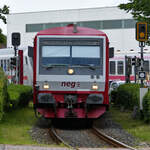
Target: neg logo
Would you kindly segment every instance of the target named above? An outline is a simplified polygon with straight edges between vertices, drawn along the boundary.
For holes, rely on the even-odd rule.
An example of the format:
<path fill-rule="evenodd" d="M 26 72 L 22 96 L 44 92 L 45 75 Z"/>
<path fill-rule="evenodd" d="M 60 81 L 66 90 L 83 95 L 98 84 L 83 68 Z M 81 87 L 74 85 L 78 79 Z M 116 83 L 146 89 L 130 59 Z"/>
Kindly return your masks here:
<path fill-rule="evenodd" d="M 70 87 L 71 88 L 80 87 L 80 82 L 61 82 L 61 86 L 64 87 Z"/>

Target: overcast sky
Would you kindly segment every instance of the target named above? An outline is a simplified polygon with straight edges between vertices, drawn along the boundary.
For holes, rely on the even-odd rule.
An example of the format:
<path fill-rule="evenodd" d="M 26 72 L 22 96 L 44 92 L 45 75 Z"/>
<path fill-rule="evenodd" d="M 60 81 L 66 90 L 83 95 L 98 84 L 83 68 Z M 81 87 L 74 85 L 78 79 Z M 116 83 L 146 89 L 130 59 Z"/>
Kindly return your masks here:
<path fill-rule="evenodd" d="M 5 4 L 9 6 L 10 8 L 10 13 L 17 13 L 26 12 L 43 11 L 52 10 L 69 9 L 88 8 L 100 7 L 115 6 L 119 5 L 121 3 L 126 3 L 129 1 L 127 0 L 0 0 L 0 7 L 1 7 Z M 7 34 L 6 25 L 3 24 L 1 20 L 0 22 L 0 28 L 2 28 L 4 34 Z"/>

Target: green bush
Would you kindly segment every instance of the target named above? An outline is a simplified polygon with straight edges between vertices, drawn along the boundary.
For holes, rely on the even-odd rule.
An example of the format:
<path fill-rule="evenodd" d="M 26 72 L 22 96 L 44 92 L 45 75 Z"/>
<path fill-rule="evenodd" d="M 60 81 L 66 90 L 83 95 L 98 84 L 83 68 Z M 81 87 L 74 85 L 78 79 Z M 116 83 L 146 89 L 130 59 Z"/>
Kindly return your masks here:
<path fill-rule="evenodd" d="M 125 108 L 129 109 L 133 109 L 133 106 L 139 106 L 139 90 L 140 86 L 139 84 L 125 83 L 127 84 L 123 84 L 118 87 L 115 94 L 116 97 L 114 103 L 117 105 L 123 106 Z"/>
<path fill-rule="evenodd" d="M 115 103 L 115 102 L 117 95 L 117 89 L 116 89 L 112 91 L 111 90 L 110 99 L 111 97 L 111 102 Z"/>
<path fill-rule="evenodd" d="M 7 107 L 8 103 L 8 99 L 7 86 L 7 78 L 1 68 L 0 69 L 0 121 L 2 118 L 4 113 L 4 109 Z"/>
<path fill-rule="evenodd" d="M 143 100 L 143 111 L 144 119 L 146 122 L 150 122 L 150 91 L 148 91 L 144 97 Z"/>
<path fill-rule="evenodd" d="M 20 85 L 10 84 L 8 87 L 8 92 L 10 100 L 10 104 L 11 103 L 13 108 L 19 107 L 23 107 L 27 105 L 28 105 L 29 102 L 32 98 L 32 87 L 30 86 Z"/>

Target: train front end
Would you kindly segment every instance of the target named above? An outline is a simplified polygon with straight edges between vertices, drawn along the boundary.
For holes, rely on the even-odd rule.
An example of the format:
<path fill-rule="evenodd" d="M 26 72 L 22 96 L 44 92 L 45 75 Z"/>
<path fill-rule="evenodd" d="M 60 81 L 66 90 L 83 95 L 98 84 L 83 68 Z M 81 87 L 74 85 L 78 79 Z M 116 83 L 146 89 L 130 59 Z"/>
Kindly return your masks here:
<path fill-rule="evenodd" d="M 69 25 L 71 26 L 53 28 L 39 32 L 35 38 L 34 55 L 34 79 L 33 83 L 34 89 L 34 109 L 44 117 L 47 118 L 97 118 L 103 114 L 106 110 L 109 104 L 108 91 L 108 40 L 106 35 L 102 32 L 98 31 L 94 29 L 78 27 L 76 30 L 73 25 Z"/>

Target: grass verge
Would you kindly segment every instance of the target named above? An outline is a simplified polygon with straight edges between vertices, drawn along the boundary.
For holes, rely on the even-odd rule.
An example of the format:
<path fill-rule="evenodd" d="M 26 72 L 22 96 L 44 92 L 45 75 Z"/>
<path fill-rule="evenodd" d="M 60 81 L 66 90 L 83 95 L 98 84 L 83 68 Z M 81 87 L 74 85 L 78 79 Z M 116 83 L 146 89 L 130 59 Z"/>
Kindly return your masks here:
<path fill-rule="evenodd" d="M 0 123 L 0 143 L 2 144 L 6 144 L 25 145 L 23 144 L 32 145 L 40 145 L 37 142 L 33 141 L 29 134 L 29 130 L 31 129 L 33 124 L 35 123 L 36 119 L 34 115 L 33 109 L 32 106 L 30 106 L 28 107 L 11 111 L 5 114 L 4 118 Z"/>
<path fill-rule="evenodd" d="M 140 140 L 144 142 L 146 142 L 150 143 L 150 124 L 145 124 L 143 120 L 133 120 L 131 117 L 131 112 L 120 112 L 120 110 L 118 108 L 114 107 L 113 106 L 110 110 L 111 113 L 114 120 L 120 124 L 126 131 L 127 129 L 127 132 L 138 138 Z"/>

